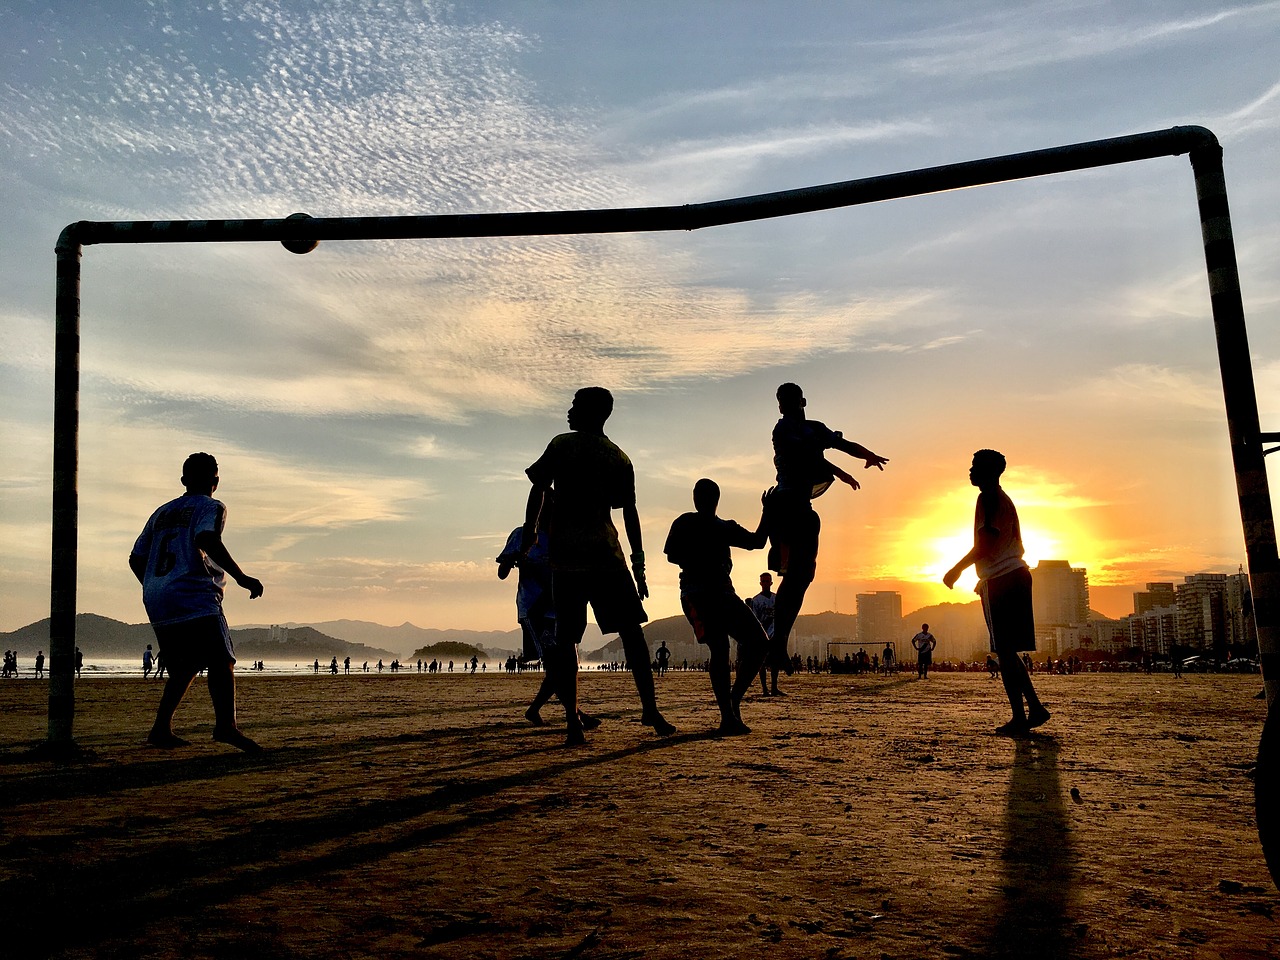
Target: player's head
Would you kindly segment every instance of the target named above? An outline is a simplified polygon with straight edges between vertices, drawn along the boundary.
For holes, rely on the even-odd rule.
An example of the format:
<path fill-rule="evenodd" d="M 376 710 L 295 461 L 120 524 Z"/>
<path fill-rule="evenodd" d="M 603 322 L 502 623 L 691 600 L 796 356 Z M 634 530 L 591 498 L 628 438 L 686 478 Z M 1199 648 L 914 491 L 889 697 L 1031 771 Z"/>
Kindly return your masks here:
<path fill-rule="evenodd" d="M 927 623 L 923 623 L 922 626 L 922 632 L 927 632 L 929 628 L 929 624 Z"/>
<path fill-rule="evenodd" d="M 217 461 L 212 455 L 204 452 L 192 453 L 184 462 L 181 481 L 186 488 L 194 488 L 216 487 L 219 479 L 219 473 Z"/>
<path fill-rule="evenodd" d="M 980 487 L 998 482 L 1006 467 L 1006 459 L 1003 454 L 991 449 L 982 449 L 975 452 L 970 470 L 970 478 L 972 485 Z"/>
<path fill-rule="evenodd" d="M 601 429 L 613 411 L 613 396 L 606 388 L 594 386 L 580 389 L 575 394 L 574 399 L 568 414 L 568 421 L 570 428 L 575 430 L 588 429 Z"/>
<path fill-rule="evenodd" d="M 806 404 L 802 389 L 799 385 L 791 382 L 781 384 L 777 389 L 776 394 L 780 412 L 785 413 L 802 410 Z"/>
<path fill-rule="evenodd" d="M 760 575 L 759 581 L 761 588 L 767 592 L 771 589 L 773 580 L 771 575 L 769 572 L 765 572 Z"/>
<path fill-rule="evenodd" d="M 714 514 L 718 506 L 720 495 L 720 489 L 714 481 L 706 478 L 702 478 L 696 482 L 693 491 L 693 497 L 695 508 L 698 512 Z"/>

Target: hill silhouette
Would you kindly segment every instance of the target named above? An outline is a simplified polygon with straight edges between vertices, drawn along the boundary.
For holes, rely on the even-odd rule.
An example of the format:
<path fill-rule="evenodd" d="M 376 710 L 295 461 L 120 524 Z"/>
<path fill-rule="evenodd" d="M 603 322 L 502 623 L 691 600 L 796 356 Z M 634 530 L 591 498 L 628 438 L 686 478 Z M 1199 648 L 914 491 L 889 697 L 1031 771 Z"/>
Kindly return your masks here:
<path fill-rule="evenodd" d="M 341 659 L 348 655 L 355 659 L 393 658 L 398 655 L 389 650 L 335 638 L 311 627 L 299 626 L 290 630 L 288 640 L 272 641 L 268 627 L 234 628 L 230 631 L 238 659 L 277 661 L 288 660 L 300 661 L 337 656 Z M 86 658 L 119 659 L 138 659 L 148 643 L 155 644 L 155 635 L 149 623 L 129 624 L 91 613 L 83 613 L 76 616 L 76 643 Z M 0 634 L 0 644 L 24 652 L 49 649 L 49 619 L 45 618 L 11 632 Z"/>

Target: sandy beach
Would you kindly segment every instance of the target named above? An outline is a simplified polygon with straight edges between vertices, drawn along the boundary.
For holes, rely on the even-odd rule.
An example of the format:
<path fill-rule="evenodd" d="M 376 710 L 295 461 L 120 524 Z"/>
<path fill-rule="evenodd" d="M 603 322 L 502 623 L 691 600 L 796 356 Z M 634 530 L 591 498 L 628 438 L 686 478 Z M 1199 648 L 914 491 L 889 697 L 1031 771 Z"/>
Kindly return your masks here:
<path fill-rule="evenodd" d="M 26 753 L 45 737 L 46 688 L 36 681 L 0 682 L 0 785 L 4 815 L 0 879 L 0 952 L 9 957 L 123 958 L 434 957 L 524 958 L 805 957 L 1256 957 L 1280 955 L 1279 900 L 1257 844 L 1249 770 L 1264 716 L 1257 676 L 1037 676 L 1054 718 L 1040 736 L 1011 740 L 990 733 L 1002 718 L 1000 685 L 979 674 L 907 677 L 798 676 L 784 682 L 785 698 L 750 697 L 742 708 L 751 736 L 717 740 L 707 676 L 675 673 L 659 680 L 659 701 L 680 733 L 660 740 L 643 728 L 629 675 L 583 672 L 582 699 L 604 722 L 585 748 L 564 749 L 558 726 L 534 728 L 521 717 L 537 676 L 242 677 L 240 724 L 267 749 L 250 757 L 211 742 L 212 712 L 200 680 L 178 715 L 177 731 L 194 745 L 168 754 L 142 744 L 160 687 L 133 677 L 80 682 L 75 739 L 95 757 L 69 766 L 32 761 Z"/>

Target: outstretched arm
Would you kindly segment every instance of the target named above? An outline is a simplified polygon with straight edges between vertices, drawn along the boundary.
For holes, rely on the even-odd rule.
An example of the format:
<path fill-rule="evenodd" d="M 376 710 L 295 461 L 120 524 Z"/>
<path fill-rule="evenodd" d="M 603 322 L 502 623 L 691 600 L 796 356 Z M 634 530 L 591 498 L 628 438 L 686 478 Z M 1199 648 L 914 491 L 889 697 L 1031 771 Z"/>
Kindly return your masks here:
<path fill-rule="evenodd" d="M 195 545 L 206 553 L 216 564 L 233 578 L 237 584 L 249 591 L 251 600 L 263 595 L 264 587 L 260 581 L 244 573 L 229 552 L 216 532 L 205 530 L 195 536 Z"/>
<path fill-rule="evenodd" d="M 875 467 L 883 471 L 884 464 L 888 462 L 888 459 L 877 455 L 858 443 L 839 437 L 833 444 L 834 448 L 857 458 L 864 460 L 865 468 Z"/>
<path fill-rule="evenodd" d="M 836 478 L 849 485 L 855 491 L 860 489 L 860 483 L 849 474 L 838 467 L 829 460 L 824 459 L 824 462 Z"/>

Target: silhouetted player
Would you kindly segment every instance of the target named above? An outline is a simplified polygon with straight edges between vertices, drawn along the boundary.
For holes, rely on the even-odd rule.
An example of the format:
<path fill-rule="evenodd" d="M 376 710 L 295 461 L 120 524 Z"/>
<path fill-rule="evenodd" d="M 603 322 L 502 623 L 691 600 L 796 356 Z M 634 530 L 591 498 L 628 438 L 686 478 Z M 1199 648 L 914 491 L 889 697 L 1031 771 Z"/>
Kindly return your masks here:
<path fill-rule="evenodd" d="M 865 467 L 882 469 L 888 461 L 818 421 L 805 418 L 806 401 L 801 388 L 793 383 L 783 383 L 776 392 L 781 417 L 773 431 L 774 462 L 777 473 L 777 484 L 767 495 L 765 505 L 765 525 L 772 544 L 768 565 L 783 577 L 777 591 L 774 632 L 770 662 L 790 674 L 793 669 L 788 650 L 789 635 L 800 612 L 806 592 L 816 573 L 820 520 L 811 500 L 822 495 L 837 477 L 857 490 L 859 483 L 825 459 L 825 450 L 834 449 L 865 460 Z"/>
<path fill-rule="evenodd" d="M 746 604 L 736 595 L 731 580 L 731 547 L 760 550 L 768 541 L 760 525 L 752 533 L 733 520 L 719 518 L 716 513 L 721 492 L 717 484 L 705 478 L 696 482 L 693 493 L 695 512 L 682 514 L 673 522 L 664 549 L 669 561 L 680 566 L 681 604 L 699 643 L 706 645 L 710 653 L 710 679 L 721 717 L 719 733 L 725 736 L 750 733 L 740 716 L 740 700 L 753 683 L 768 642 L 763 628 Z M 736 681 L 730 685 L 729 640 L 731 636 L 738 644 L 738 669 Z"/>
<path fill-rule="evenodd" d="M 603 428 L 613 409 L 613 397 L 605 388 L 589 387 L 577 391 L 567 417 L 571 432 L 554 437 L 540 458 L 525 471 L 532 483 L 521 540 L 521 554 L 529 552 L 544 509 L 549 514 L 548 533 L 556 617 L 556 658 L 561 677 L 558 692 L 566 713 L 568 745 L 585 742 L 578 714 L 576 647 L 585 631 L 587 604 L 591 605 L 602 633 L 619 633 L 643 708 L 641 722 L 664 736 L 676 732 L 657 709 L 650 655 L 641 625 L 648 619 L 641 602 L 648 595 L 640 524 L 636 502 L 634 469 L 627 455 L 604 435 Z M 622 509 L 626 535 L 632 551 L 630 572 L 612 519 L 612 509 Z"/>
<path fill-rule="evenodd" d="M 998 482 L 1006 466 L 1006 458 L 997 451 L 985 449 L 974 454 L 969 474 L 971 484 L 979 488 L 974 520 L 974 545 L 970 552 L 945 574 L 943 582 L 950 589 L 969 564 L 975 566 L 979 581 L 976 591 L 980 596 L 990 636 L 991 648 L 997 655 L 1001 678 L 1012 710 L 1012 719 L 996 729 L 998 733 L 1016 735 L 1046 722 L 1051 715 L 1038 698 L 1019 652 L 1036 650 L 1032 598 L 1032 577 L 1023 556 L 1024 551 L 1016 508 Z"/>
<path fill-rule="evenodd" d="M 554 655 L 556 621 L 552 590 L 552 574 L 549 560 L 547 536 L 543 530 L 539 530 L 532 546 L 526 554 L 521 554 L 520 547 L 523 528 L 519 526 L 513 530 L 497 560 L 499 579 L 506 579 L 514 565 L 519 571 L 516 601 L 518 620 L 522 628 L 522 660 L 538 659 L 543 665 L 543 680 L 532 702 L 525 712 L 525 716 L 535 727 L 544 725 L 540 710 L 556 692 L 558 680 L 557 659 Z M 600 724 L 598 719 L 580 713 L 579 717 L 585 729 L 592 729 Z M 577 667 L 576 647 L 573 652 L 575 672 Z"/>
<path fill-rule="evenodd" d="M 218 465 L 213 455 L 195 452 L 184 461 L 182 479 L 186 494 L 161 506 L 150 517 L 132 549 L 128 564 L 143 587 L 143 599 L 168 676 L 148 743 L 166 749 L 189 745 L 172 732 L 172 718 L 195 676 L 204 669 L 215 714 L 213 739 L 252 753 L 261 748 L 237 728 L 234 670 L 235 658 L 222 604 L 227 573 L 255 599 L 263 594 L 262 582 L 244 573 L 221 541 L 226 519 L 226 506 L 211 496 L 219 484 Z"/>
<path fill-rule="evenodd" d="M 772 576 L 767 572 L 760 574 L 759 582 L 761 591 L 745 602 L 761 625 L 769 641 L 773 641 L 775 625 L 776 594 L 772 591 Z M 785 696 L 778 686 L 779 666 L 762 661 L 759 674 L 763 695 Z"/>

